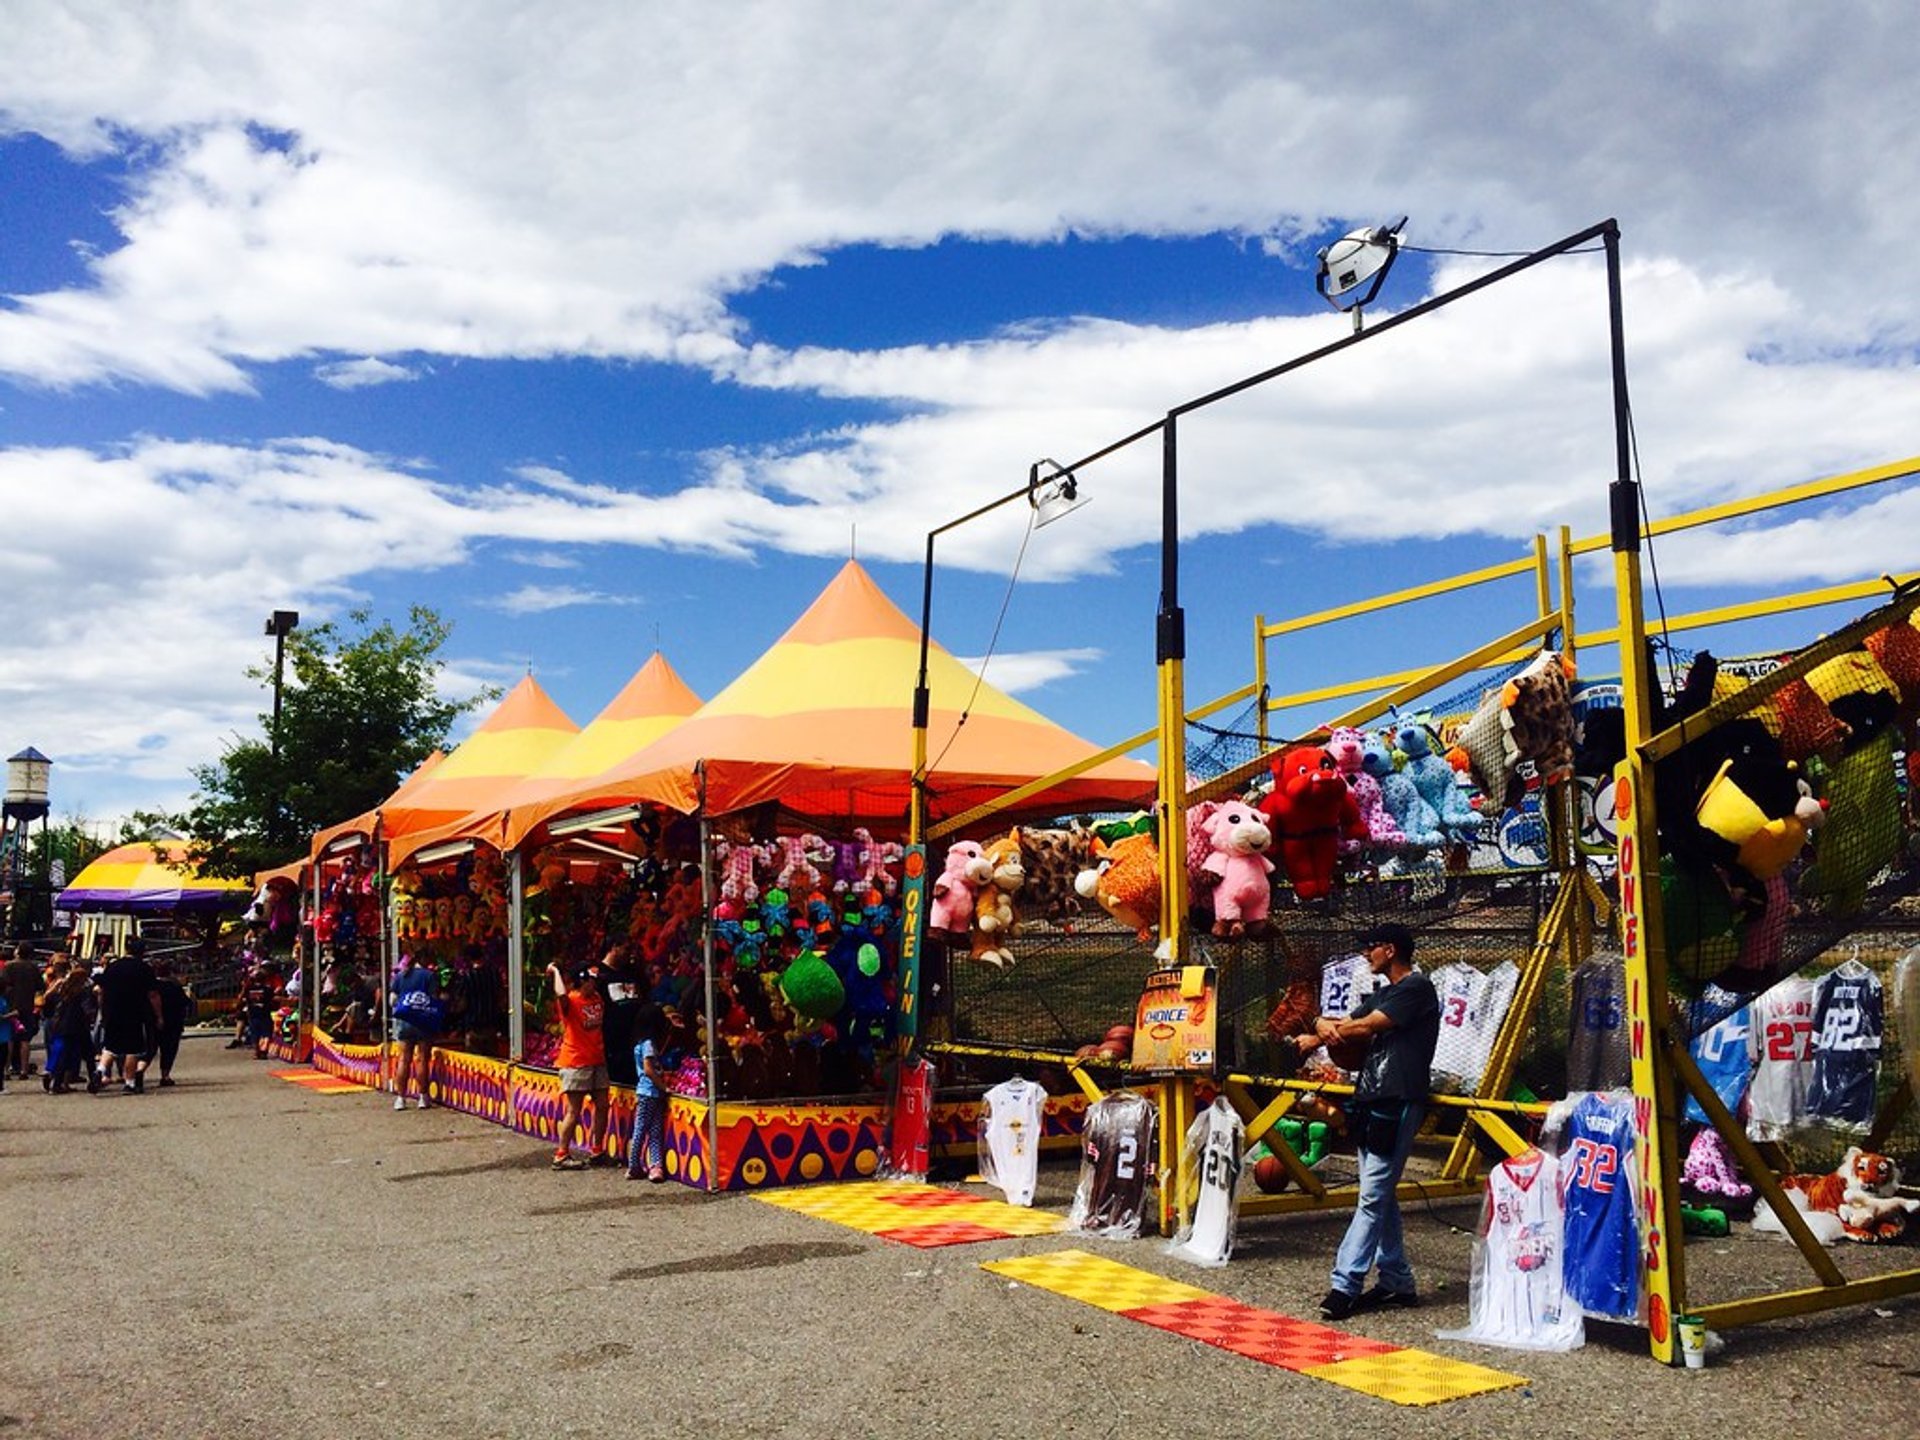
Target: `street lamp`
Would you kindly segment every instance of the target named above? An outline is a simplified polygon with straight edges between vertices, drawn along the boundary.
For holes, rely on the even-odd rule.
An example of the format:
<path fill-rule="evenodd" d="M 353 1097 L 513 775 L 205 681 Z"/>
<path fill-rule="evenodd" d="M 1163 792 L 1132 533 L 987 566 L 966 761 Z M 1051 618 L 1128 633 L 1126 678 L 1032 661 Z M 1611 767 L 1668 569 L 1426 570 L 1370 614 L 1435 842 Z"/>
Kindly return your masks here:
<path fill-rule="evenodd" d="M 1315 281 L 1318 292 L 1335 308 L 1352 314 L 1356 334 L 1363 328 L 1363 307 L 1374 300 L 1400 251 L 1399 233 L 1409 217 L 1403 216 L 1391 226 L 1357 228 L 1319 251 Z M 1342 303 L 1347 295 L 1355 295 L 1352 300 Z"/>
<path fill-rule="evenodd" d="M 274 610 L 265 622 L 264 633 L 275 638 L 272 723 L 270 733 L 270 753 L 275 762 L 279 760 L 284 664 L 286 637 L 299 626 L 299 612 L 288 610 Z M 280 780 L 276 763 L 274 774 L 275 789 L 267 818 L 267 838 L 270 844 L 278 844 L 282 804 L 279 786 Z"/>

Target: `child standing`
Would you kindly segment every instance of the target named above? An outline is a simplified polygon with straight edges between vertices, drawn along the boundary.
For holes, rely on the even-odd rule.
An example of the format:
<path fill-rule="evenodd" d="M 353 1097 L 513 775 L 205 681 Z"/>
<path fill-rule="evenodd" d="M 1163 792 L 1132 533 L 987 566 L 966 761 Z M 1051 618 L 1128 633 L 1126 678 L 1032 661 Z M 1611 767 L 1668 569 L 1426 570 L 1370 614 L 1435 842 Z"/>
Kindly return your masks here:
<path fill-rule="evenodd" d="M 627 1179 L 636 1181 L 644 1176 L 653 1183 L 664 1182 L 664 1120 L 668 1100 L 662 1054 L 667 1029 L 664 1011 L 655 1005 L 642 1008 L 635 1021 L 636 1042 L 633 1051 L 636 1075 L 636 1105 L 627 1163 Z M 647 1160 L 643 1171 L 642 1156 Z"/>

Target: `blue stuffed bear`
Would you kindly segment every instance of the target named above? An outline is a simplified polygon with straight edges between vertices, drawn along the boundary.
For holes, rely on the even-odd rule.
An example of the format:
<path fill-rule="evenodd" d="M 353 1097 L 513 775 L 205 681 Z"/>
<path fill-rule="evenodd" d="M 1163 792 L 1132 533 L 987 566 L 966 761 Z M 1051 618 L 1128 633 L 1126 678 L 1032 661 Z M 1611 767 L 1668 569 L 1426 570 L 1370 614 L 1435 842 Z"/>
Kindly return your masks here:
<path fill-rule="evenodd" d="M 1405 848 L 1416 854 L 1443 844 L 1445 839 L 1440 829 L 1440 814 L 1423 797 L 1410 778 L 1396 770 L 1391 752 L 1380 736 L 1370 735 L 1365 742 L 1361 768 L 1379 782 L 1384 804 L 1405 838 Z"/>
<path fill-rule="evenodd" d="M 1436 811 L 1441 827 L 1452 840 L 1471 841 L 1478 833 L 1482 823 L 1481 816 L 1474 810 L 1457 782 L 1456 773 L 1446 760 L 1434 752 L 1431 734 L 1423 724 L 1411 723 L 1400 727 L 1396 737 L 1399 748 L 1407 758 L 1404 772 L 1424 800 Z"/>

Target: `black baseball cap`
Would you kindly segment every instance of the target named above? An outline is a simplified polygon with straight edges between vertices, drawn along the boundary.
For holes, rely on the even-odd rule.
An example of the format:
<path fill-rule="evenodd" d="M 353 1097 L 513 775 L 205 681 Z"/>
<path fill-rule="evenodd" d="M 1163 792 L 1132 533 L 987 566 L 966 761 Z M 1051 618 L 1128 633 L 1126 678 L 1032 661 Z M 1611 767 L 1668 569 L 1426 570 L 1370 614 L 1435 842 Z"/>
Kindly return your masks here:
<path fill-rule="evenodd" d="M 1398 923 L 1386 922 L 1369 927 L 1357 936 L 1357 944 L 1363 949 L 1382 943 L 1389 943 L 1394 946 L 1397 954 L 1403 957 L 1411 956 L 1414 946 L 1414 936 L 1407 926 Z"/>

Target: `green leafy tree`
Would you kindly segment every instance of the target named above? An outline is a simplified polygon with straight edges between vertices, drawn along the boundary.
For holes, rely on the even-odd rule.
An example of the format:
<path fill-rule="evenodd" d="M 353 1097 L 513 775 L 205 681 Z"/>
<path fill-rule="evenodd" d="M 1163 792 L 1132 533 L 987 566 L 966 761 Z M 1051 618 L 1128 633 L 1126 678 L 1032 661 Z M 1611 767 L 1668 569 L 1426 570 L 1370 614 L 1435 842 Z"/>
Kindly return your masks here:
<path fill-rule="evenodd" d="M 415 606 L 403 631 L 384 621 L 374 626 L 365 610 L 350 613 L 346 631 L 331 623 L 294 631 L 286 639 L 286 670 L 276 748 L 271 711 L 261 714 L 262 738 L 237 740 L 217 762 L 194 770 L 198 792 L 174 824 L 190 838 L 195 862 L 210 875 L 241 876 L 298 858 L 316 830 L 363 812 L 387 799 L 399 781 L 445 742 L 459 716 L 499 697 L 489 686 L 462 700 L 449 700 L 440 693 L 441 652 L 452 626 L 431 609 Z M 246 672 L 271 693 L 274 675 L 270 664 Z"/>

